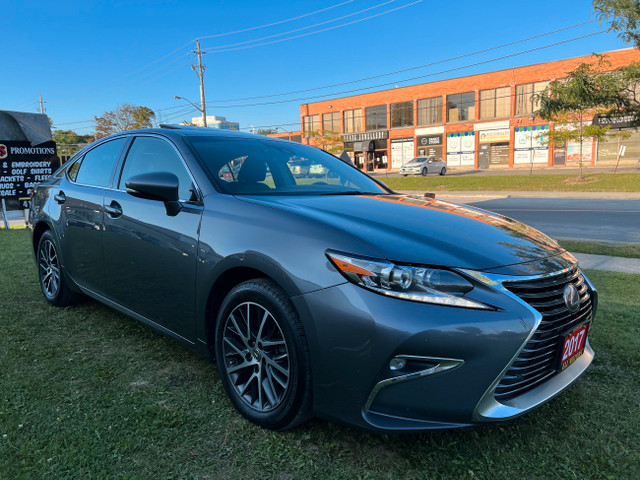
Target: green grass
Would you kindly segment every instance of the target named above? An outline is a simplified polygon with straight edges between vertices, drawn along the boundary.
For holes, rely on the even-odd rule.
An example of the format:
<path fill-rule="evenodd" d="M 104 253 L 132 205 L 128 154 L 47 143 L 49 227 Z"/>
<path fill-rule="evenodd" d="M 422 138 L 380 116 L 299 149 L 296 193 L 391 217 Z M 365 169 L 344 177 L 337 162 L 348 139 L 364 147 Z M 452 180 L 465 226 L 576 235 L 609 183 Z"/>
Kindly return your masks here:
<path fill-rule="evenodd" d="M 575 240 L 559 240 L 558 243 L 564 248 L 572 252 L 614 256 L 632 258 L 640 258 L 640 244 L 621 244 Z"/>
<path fill-rule="evenodd" d="M 317 420 L 289 432 L 275 433 L 260 429 L 240 418 L 227 400 L 213 365 L 139 323 L 93 301 L 62 309 L 48 306 L 39 290 L 27 231 L 0 231 L 0 479 L 44 478 L 131 478 L 142 479 L 214 478 L 343 479 L 347 478 L 562 479 L 604 478 L 640 479 L 640 276 L 591 271 L 591 278 L 600 291 L 600 308 L 590 337 L 597 354 L 594 364 L 577 383 L 552 402 L 513 422 L 458 430 L 398 436 L 375 435 Z"/>
<path fill-rule="evenodd" d="M 640 173 L 625 173 L 623 174 L 595 174 L 585 175 L 583 180 L 579 180 L 577 175 L 564 175 L 558 174 L 475 176 L 470 175 L 457 177 L 453 176 L 437 176 L 423 177 L 419 176 L 399 177 L 377 177 L 394 190 L 451 191 L 480 191 L 484 190 L 499 191 L 503 190 L 524 191 L 564 191 L 587 192 L 640 192 Z"/>

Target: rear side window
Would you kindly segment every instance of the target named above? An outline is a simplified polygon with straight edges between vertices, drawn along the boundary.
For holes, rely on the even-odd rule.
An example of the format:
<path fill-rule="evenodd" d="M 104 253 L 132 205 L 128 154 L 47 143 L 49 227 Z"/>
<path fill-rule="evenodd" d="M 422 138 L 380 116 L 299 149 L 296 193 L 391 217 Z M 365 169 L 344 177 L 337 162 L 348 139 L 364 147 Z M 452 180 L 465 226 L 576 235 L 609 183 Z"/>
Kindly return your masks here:
<path fill-rule="evenodd" d="M 102 187 L 108 187 L 110 184 L 112 171 L 120 152 L 126 141 L 126 138 L 120 138 L 102 144 L 86 153 L 84 157 L 80 162 L 76 173 L 74 170 L 78 162 L 71 166 L 69 172 L 69 178 L 73 180 L 75 175 L 75 181 L 81 184 Z"/>
<path fill-rule="evenodd" d="M 189 174 L 181 159 L 171 144 L 164 140 L 153 137 L 136 137 L 128 153 L 120 177 L 118 188 L 125 189 L 126 181 L 133 176 L 146 173 L 159 172 L 167 172 L 175 174 L 179 181 L 178 197 L 181 201 L 196 201 L 195 190 Z"/>

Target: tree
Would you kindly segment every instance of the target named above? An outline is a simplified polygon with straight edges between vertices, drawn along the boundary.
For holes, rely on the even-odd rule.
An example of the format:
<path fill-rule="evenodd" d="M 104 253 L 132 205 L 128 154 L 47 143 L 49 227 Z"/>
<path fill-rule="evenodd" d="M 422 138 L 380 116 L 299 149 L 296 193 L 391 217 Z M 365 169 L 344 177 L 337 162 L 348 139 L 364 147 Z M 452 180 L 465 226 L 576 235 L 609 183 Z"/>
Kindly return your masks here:
<path fill-rule="evenodd" d="M 344 149 L 344 144 L 342 138 L 338 133 L 329 131 L 323 132 L 315 130 L 305 132 L 305 137 L 307 137 L 310 145 L 314 146 L 332 154 L 336 154 L 342 152 Z"/>
<path fill-rule="evenodd" d="M 90 135 L 79 135 L 73 130 L 65 130 L 55 129 L 52 134 L 52 140 L 56 143 L 58 155 L 65 156 L 71 156 L 94 138 Z"/>
<path fill-rule="evenodd" d="M 620 38 L 627 43 L 632 43 L 638 48 L 640 48 L 640 2 L 636 0 L 593 0 L 593 8 L 600 23 L 607 22 L 610 24 L 609 31 L 613 31 L 617 33 Z"/>
<path fill-rule="evenodd" d="M 129 104 L 121 104 L 113 111 L 107 111 L 101 116 L 94 117 L 96 125 L 96 138 L 101 138 L 118 132 L 140 128 L 148 128 L 152 127 L 152 121 L 155 117 L 155 113 L 150 108 L 143 106 L 136 106 Z"/>
<path fill-rule="evenodd" d="M 547 141 L 554 144 L 570 141 L 578 142 L 580 146 L 579 157 L 580 178 L 583 178 L 583 144 L 586 138 L 604 139 L 610 127 L 592 124 L 592 118 L 598 114 L 606 114 L 619 108 L 621 85 L 619 75 L 603 71 L 606 63 L 601 56 L 596 56 L 597 62 L 593 64 L 582 63 L 564 79 L 551 82 L 547 88 L 537 97 L 541 107 L 535 114 L 540 117 L 554 122 L 555 126 L 554 130 L 549 132 Z"/>

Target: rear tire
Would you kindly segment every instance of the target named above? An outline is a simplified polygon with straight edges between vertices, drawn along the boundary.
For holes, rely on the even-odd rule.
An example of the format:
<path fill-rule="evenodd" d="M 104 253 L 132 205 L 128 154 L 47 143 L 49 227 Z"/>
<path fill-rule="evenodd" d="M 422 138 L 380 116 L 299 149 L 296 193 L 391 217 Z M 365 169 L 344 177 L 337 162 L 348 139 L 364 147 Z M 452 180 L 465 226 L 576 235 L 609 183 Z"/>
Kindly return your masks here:
<path fill-rule="evenodd" d="M 54 306 L 62 307 L 70 305 L 77 302 L 80 295 L 70 289 L 65 274 L 64 269 L 61 264 L 58 244 L 50 230 L 46 230 L 42 235 L 39 241 L 36 256 L 40 286 L 45 299 Z"/>
<path fill-rule="evenodd" d="M 444 167 L 443 167 L 440 172 L 440 176 L 444 176 L 446 172 L 446 168 Z"/>
<path fill-rule="evenodd" d="M 236 409 L 246 418 L 259 426 L 273 430 L 287 430 L 311 418 L 312 391 L 309 349 L 300 320 L 289 298 L 274 282 L 266 279 L 257 279 L 244 282 L 233 288 L 224 300 L 218 313 L 215 337 L 216 360 L 223 386 Z"/>

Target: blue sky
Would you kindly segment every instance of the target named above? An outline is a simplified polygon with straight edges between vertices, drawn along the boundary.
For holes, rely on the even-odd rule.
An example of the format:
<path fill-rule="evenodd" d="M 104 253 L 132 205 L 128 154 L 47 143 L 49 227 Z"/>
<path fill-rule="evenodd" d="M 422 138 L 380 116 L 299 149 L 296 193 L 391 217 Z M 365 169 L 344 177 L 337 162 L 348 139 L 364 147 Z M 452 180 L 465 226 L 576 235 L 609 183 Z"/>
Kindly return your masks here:
<path fill-rule="evenodd" d="M 3 70 L 0 80 L 0 109 L 35 111 L 38 94 L 43 93 L 47 112 L 59 128 L 72 128 L 83 134 L 94 129 L 90 119 L 125 102 L 156 109 L 161 120 L 175 123 L 198 114 L 187 110 L 174 94 L 199 103 L 198 80 L 188 65 L 194 61 L 192 40 L 200 37 L 206 66 L 205 85 L 209 115 L 220 115 L 241 123 L 241 127 L 278 125 L 287 130 L 298 129 L 299 104 L 314 101 L 306 98 L 324 95 L 342 96 L 340 92 L 387 83 L 401 86 L 627 47 L 613 34 L 600 34 L 500 60 L 493 59 L 606 30 L 595 22 L 476 55 L 450 59 L 593 20 L 590 1 L 565 0 L 558 2 L 469 1 L 445 2 L 406 0 L 337 0 L 296 2 L 276 1 L 110 1 L 18 2 L 2 0 L 3 25 L 0 40 Z M 336 87 L 273 97 L 231 102 L 227 100 L 266 96 L 347 82 L 435 62 L 443 63 L 375 79 Z M 431 75 L 408 83 L 402 80 L 423 75 Z M 469 64 L 487 61 L 483 64 L 467 68 Z M 267 105 L 244 105 L 288 101 Z"/>

